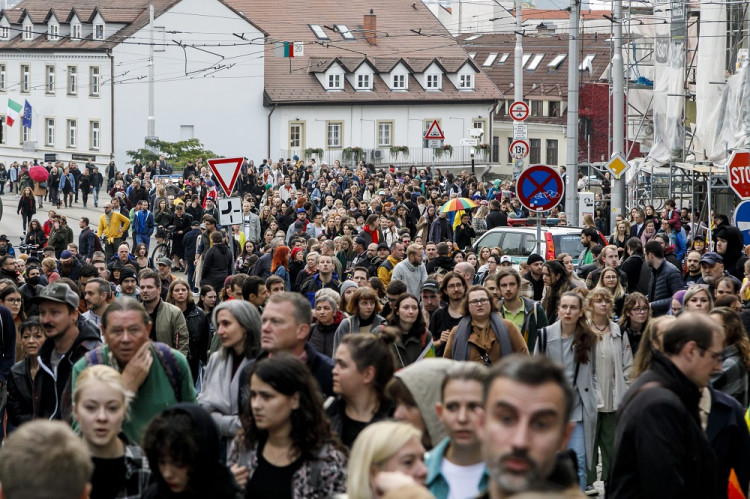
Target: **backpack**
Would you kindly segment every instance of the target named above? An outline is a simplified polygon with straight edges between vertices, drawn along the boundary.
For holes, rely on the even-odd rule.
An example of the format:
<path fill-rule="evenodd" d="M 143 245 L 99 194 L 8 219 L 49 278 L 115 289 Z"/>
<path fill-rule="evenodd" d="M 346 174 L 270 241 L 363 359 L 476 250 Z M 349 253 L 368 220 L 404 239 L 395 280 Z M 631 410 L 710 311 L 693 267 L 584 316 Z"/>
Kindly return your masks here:
<path fill-rule="evenodd" d="M 178 402 L 182 402 L 182 378 L 178 362 L 171 348 L 166 344 L 152 341 L 151 344 L 154 348 L 157 359 L 163 367 Z M 85 354 L 86 367 L 101 364 L 107 365 L 107 361 L 103 354 L 103 348 L 95 348 Z"/>
<path fill-rule="evenodd" d="M 101 238 L 97 237 L 95 233 L 94 236 L 94 251 L 103 251 L 102 246 Z M 92 229 L 90 227 L 86 229 L 90 231 L 93 233 Z"/>

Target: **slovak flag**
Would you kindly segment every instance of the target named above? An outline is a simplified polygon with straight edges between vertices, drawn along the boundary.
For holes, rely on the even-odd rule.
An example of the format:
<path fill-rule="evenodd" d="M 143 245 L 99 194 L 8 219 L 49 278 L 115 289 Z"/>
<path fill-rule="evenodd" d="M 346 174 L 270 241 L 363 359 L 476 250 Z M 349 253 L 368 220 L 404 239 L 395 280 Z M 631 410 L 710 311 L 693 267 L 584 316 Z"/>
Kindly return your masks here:
<path fill-rule="evenodd" d="M 23 110 L 22 122 L 22 126 L 30 129 L 32 126 L 32 108 L 28 101 L 29 100 L 25 100 L 25 104 Z"/>

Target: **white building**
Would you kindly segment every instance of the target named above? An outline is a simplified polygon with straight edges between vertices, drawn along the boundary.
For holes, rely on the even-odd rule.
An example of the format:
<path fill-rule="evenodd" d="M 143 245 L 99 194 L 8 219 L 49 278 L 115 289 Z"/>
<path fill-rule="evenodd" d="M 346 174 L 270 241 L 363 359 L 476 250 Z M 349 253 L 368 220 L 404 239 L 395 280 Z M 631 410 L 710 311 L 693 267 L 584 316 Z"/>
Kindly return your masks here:
<path fill-rule="evenodd" d="M 265 150 L 267 127 L 257 116 L 263 114 L 263 59 L 257 55 L 263 46 L 265 34 L 239 12 L 220 0 L 118 0 L 102 2 L 60 0 L 52 5 L 47 0 L 25 0 L 16 7 L 0 13 L 0 162 L 42 158 L 53 153 L 58 161 L 83 160 L 92 157 L 101 165 L 113 158 L 122 170 L 127 160 L 126 151 L 143 147 L 147 132 L 150 54 L 153 35 L 155 124 L 155 136 L 167 141 L 197 138 L 210 150 L 224 156 Z M 11 128 L 5 122 L 5 103 L 8 98 L 22 104 L 27 100 L 33 109 L 31 130 L 22 128 L 20 121 Z M 154 5 L 155 19 L 153 33 L 149 25 L 149 4 Z"/>

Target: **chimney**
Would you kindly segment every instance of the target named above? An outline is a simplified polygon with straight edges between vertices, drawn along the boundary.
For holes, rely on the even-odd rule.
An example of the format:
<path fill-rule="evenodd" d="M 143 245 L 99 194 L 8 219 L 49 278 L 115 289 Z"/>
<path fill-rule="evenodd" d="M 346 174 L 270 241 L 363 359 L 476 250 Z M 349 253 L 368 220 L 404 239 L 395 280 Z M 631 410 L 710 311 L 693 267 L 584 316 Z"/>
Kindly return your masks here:
<path fill-rule="evenodd" d="M 363 29 L 366 40 L 372 45 L 377 45 L 376 37 L 377 39 L 377 19 L 372 8 L 369 13 L 364 15 Z"/>

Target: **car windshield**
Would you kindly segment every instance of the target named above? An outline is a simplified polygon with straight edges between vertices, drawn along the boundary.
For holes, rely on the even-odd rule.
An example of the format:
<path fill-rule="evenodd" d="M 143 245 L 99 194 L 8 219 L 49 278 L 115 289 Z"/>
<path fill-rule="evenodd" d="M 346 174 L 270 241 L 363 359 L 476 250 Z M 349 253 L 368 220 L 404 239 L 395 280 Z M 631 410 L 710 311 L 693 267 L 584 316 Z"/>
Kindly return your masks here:
<path fill-rule="evenodd" d="M 576 260 L 580 254 L 584 249 L 580 239 L 581 239 L 579 234 L 565 234 L 554 237 L 555 247 L 555 252 L 556 256 L 562 253 L 567 253 L 573 256 Z"/>

